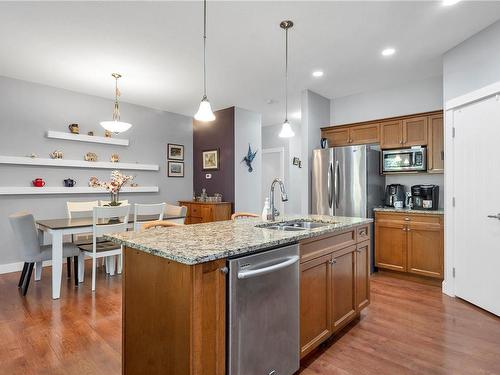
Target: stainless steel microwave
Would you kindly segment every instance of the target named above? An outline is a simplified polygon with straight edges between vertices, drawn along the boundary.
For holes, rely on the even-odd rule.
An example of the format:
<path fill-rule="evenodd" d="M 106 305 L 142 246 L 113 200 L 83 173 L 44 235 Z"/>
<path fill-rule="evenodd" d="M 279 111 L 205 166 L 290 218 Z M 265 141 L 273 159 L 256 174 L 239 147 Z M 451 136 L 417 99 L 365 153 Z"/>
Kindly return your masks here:
<path fill-rule="evenodd" d="M 426 147 L 417 146 L 405 149 L 383 150 L 381 156 L 381 167 L 382 173 L 393 172 L 402 172 L 425 171 L 427 166 L 426 161 L 427 152 Z"/>

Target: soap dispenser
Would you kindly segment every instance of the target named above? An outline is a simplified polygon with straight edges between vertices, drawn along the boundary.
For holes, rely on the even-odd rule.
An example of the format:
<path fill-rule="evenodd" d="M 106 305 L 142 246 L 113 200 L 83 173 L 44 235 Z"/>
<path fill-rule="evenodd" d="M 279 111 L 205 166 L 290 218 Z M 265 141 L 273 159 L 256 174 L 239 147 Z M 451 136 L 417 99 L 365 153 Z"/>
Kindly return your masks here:
<path fill-rule="evenodd" d="M 267 221 L 268 220 L 268 216 L 270 213 L 270 202 L 268 196 L 265 200 L 264 207 L 262 212 L 262 216 L 261 216 L 263 221 Z"/>

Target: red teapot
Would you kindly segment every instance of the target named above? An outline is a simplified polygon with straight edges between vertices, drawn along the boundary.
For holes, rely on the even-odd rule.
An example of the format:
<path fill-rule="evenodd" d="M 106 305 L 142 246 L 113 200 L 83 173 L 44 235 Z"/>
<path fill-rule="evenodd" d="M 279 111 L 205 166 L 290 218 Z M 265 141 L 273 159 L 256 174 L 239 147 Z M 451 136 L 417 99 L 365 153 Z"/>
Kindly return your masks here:
<path fill-rule="evenodd" d="M 36 179 L 32 181 L 32 185 L 35 187 L 41 187 L 45 186 L 45 181 L 41 178 L 36 178 Z"/>

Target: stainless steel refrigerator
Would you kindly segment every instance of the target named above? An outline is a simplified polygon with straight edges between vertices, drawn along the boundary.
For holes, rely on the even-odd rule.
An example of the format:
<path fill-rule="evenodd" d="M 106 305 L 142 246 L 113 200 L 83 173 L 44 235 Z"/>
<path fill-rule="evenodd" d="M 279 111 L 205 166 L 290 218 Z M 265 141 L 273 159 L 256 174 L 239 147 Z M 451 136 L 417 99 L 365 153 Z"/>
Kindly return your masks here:
<path fill-rule="evenodd" d="M 373 217 L 373 208 L 381 205 L 383 201 L 385 180 L 380 173 L 380 149 L 378 145 L 360 145 L 313 150 L 312 173 L 312 213 L 324 215 L 371 218 Z M 372 224 L 371 232 L 372 242 L 371 250 L 372 254 L 372 271 L 373 269 L 373 243 L 374 233 Z"/>

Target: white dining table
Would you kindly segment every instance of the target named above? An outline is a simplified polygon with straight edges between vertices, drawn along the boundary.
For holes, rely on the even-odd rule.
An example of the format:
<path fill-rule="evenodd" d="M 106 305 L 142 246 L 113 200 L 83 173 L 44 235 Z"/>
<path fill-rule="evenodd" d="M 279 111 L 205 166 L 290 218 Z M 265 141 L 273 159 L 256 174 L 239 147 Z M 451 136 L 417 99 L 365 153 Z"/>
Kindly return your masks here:
<path fill-rule="evenodd" d="M 63 239 L 65 235 L 73 235 L 93 232 L 93 223 L 92 218 L 64 218 L 58 219 L 40 220 L 36 221 L 38 229 L 51 237 L 52 247 L 52 299 L 59 299 L 60 295 L 62 278 L 63 256 Z M 163 220 L 172 220 L 186 218 L 183 216 L 178 216 L 164 215 Z M 41 267 L 37 266 L 35 272 L 35 279 L 39 279 L 41 275 Z M 153 220 L 154 218 L 143 216 L 137 221 L 145 222 Z M 128 222 L 130 227 L 133 228 L 134 218 L 132 214 Z"/>

